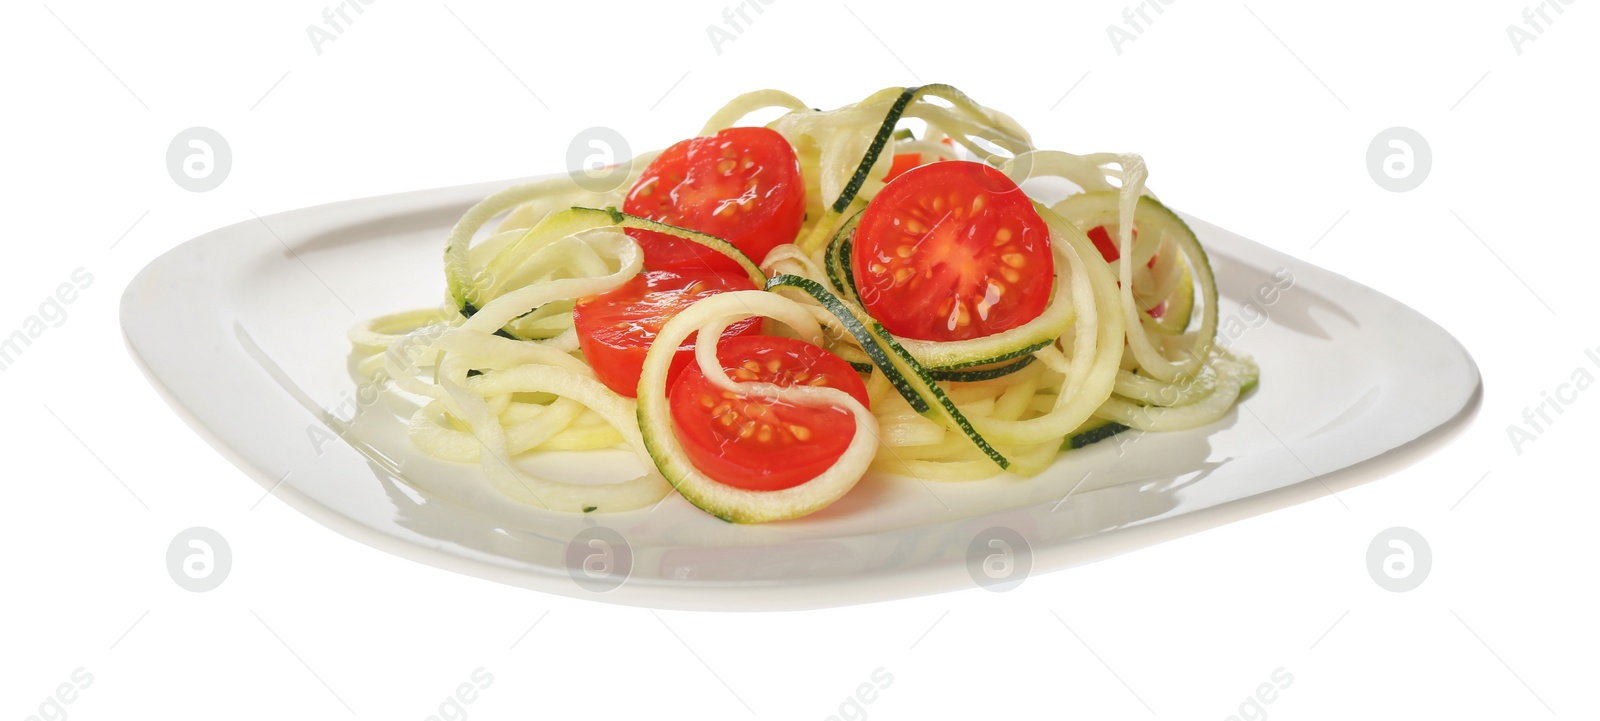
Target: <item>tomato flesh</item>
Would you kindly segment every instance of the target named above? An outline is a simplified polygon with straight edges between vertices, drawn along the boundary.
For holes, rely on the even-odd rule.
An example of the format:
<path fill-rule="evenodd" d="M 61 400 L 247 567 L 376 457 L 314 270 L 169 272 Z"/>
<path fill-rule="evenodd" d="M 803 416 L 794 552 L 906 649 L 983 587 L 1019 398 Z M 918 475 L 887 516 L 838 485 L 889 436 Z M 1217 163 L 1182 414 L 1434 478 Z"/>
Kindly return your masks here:
<path fill-rule="evenodd" d="M 1115 262 L 1120 256 L 1118 241 L 1112 239 L 1106 226 L 1097 226 L 1089 230 L 1086 234 L 1108 263 Z M 1135 238 L 1137 231 L 1135 229 Z"/>
<path fill-rule="evenodd" d="M 855 233 L 852 252 L 852 269 L 864 308 L 893 334 L 922 340 L 949 341 L 982 337 L 1017 327 L 1040 315 L 1048 304 L 1054 273 L 1048 230 L 1029 199 L 1010 179 L 986 164 L 967 161 L 947 161 L 918 166 L 895 179 L 868 204 Z"/>
<path fill-rule="evenodd" d="M 891 167 L 885 177 L 885 183 L 890 182 L 912 169 L 921 165 L 921 155 L 917 153 L 901 153 L 894 155 Z"/>
<path fill-rule="evenodd" d="M 736 127 L 721 131 L 712 136 L 687 139 L 668 148 L 649 165 L 627 195 L 623 210 L 628 213 L 711 235 L 728 241 L 758 264 L 774 246 L 794 241 L 804 220 L 804 187 L 796 152 L 778 132 L 762 127 Z M 647 269 L 694 268 L 736 270 L 740 266 L 729 257 L 688 240 L 652 231 L 629 228 L 626 232 L 643 247 Z"/>
<path fill-rule="evenodd" d="M 683 269 L 675 271 L 655 270 L 642 272 L 621 286 L 605 293 L 580 299 L 574 306 L 574 323 L 581 350 L 598 377 L 608 388 L 627 397 L 635 397 L 646 354 L 663 325 L 672 317 L 699 299 L 722 292 L 758 289 L 744 274 L 723 274 L 702 270 Z M 669 367 L 668 384 L 692 361 L 695 335 L 691 334 L 676 351 Z M 748 318 L 729 325 L 723 338 L 759 333 L 760 318 Z"/>
<path fill-rule="evenodd" d="M 739 395 L 713 386 L 697 364 L 689 364 L 672 387 L 668 398 L 676 436 L 694 466 L 716 482 L 747 490 L 770 491 L 798 486 L 822 473 L 843 454 L 855 432 L 855 419 L 847 409 L 836 407 L 808 407 Z M 786 387 L 804 385 L 832 387 L 847 392 L 865 406 L 868 402 L 865 385 L 854 369 L 833 353 L 804 341 L 774 336 L 745 336 L 721 341 L 717 358 L 733 380 L 767 382 Z"/>
<path fill-rule="evenodd" d="M 1087 235 L 1108 263 L 1116 261 L 1120 256 L 1118 241 L 1112 238 L 1107 226 L 1096 226 L 1088 231 Z M 1163 301 L 1147 312 L 1153 318 L 1159 319 L 1165 312 L 1167 305 L 1166 301 Z M 1153 254 L 1146 267 L 1154 268 L 1158 254 Z M 1137 239 L 1138 231 L 1136 227 L 1133 231 L 1133 238 Z"/>
<path fill-rule="evenodd" d="M 1097 226 L 1089 230 L 1086 234 L 1108 263 L 1116 261 L 1120 256 L 1119 241 L 1111 237 L 1109 229 L 1105 226 Z M 1151 258 L 1146 267 L 1154 268 L 1158 254 L 1152 254 Z M 1131 234 L 1135 241 L 1138 237 L 1138 230 L 1136 226 Z"/>
<path fill-rule="evenodd" d="M 884 179 L 885 184 L 892 181 L 906 172 L 923 164 L 922 155 L 918 153 L 898 153 L 893 156 L 891 167 Z M 950 137 L 944 137 L 940 142 L 947 146 L 954 147 L 954 143 Z M 935 156 L 932 162 L 937 162 L 944 159 L 941 157 Z"/>

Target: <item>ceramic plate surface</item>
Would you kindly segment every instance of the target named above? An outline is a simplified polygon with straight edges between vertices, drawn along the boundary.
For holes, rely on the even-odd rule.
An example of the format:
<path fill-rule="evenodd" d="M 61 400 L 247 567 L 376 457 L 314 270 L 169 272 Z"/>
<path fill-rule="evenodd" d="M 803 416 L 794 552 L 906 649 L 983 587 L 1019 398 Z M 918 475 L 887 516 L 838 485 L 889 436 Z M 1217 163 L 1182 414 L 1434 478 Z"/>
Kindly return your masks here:
<path fill-rule="evenodd" d="M 653 510 L 589 516 L 556 514 L 510 502 L 488 486 L 476 465 L 441 462 L 416 451 L 404 436 L 412 405 L 400 396 L 367 394 L 351 371 L 346 330 L 358 320 L 442 300 L 441 242 L 466 207 L 507 184 L 499 182 L 357 200 L 283 213 L 213 231 L 162 255 L 137 276 L 122 297 L 122 324 L 132 354 L 171 405 L 218 450 L 283 501 L 349 537 L 430 565 L 541 591 L 627 604 L 686 609 L 788 609 L 868 602 L 972 587 L 987 556 L 1010 547 L 1012 573 L 1049 571 L 1113 555 L 1304 501 L 1386 474 L 1447 442 L 1477 409 L 1480 378 L 1472 359 L 1447 332 L 1409 308 L 1359 284 L 1186 216 L 1210 254 L 1219 285 L 1222 342 L 1259 362 L 1263 382 L 1247 401 L 1213 426 L 1174 434 L 1132 434 L 1060 456 L 1052 468 L 1036 478 L 945 484 L 874 475 L 830 508 L 801 520 L 741 527 L 716 520 L 674 494 Z M 552 475 L 604 482 L 643 472 L 630 452 L 545 453 L 523 461 Z M 626 545 L 591 563 L 609 563 L 613 575 L 582 575 L 598 527 L 614 531 Z M 1287 278 L 1293 285 L 1275 294 L 1260 290 Z"/>

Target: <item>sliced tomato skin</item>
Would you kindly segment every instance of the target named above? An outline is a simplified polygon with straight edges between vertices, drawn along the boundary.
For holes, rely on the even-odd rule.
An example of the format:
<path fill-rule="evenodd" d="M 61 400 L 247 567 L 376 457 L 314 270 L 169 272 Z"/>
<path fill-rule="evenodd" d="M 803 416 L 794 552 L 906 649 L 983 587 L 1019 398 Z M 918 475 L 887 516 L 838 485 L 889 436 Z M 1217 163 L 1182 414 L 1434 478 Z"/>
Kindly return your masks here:
<path fill-rule="evenodd" d="M 687 139 L 670 146 L 649 165 L 624 200 L 625 212 L 718 237 L 731 243 L 758 265 L 773 247 L 794 241 L 804 221 L 804 187 L 798 158 L 792 146 L 777 132 L 763 127 L 739 127 L 722 130 L 712 136 Z M 739 264 L 721 253 L 684 239 L 652 231 L 631 229 L 625 231 L 643 247 L 647 269 L 693 268 L 736 271 Z"/>
<path fill-rule="evenodd" d="M 681 269 L 677 271 L 653 270 L 640 273 L 626 283 L 606 293 L 580 299 L 574 306 L 574 323 L 581 351 L 599 379 L 610 389 L 626 397 L 635 397 L 645 358 L 651 343 L 665 322 L 698 299 L 723 292 L 758 289 L 743 272 L 725 274 L 702 270 Z M 676 351 L 669 367 L 668 384 L 692 361 L 696 336 L 692 333 Z M 724 333 L 723 338 L 759 333 L 761 319 L 749 318 L 730 324 Z"/>
<path fill-rule="evenodd" d="M 868 205 L 855 232 L 851 267 L 864 308 L 893 334 L 922 340 L 951 341 L 982 337 L 1020 326 L 1041 314 L 1048 304 L 1055 273 L 1048 229 L 1028 198 L 1011 180 L 989 165 L 967 161 L 946 161 L 917 166 L 888 184 Z"/>
<path fill-rule="evenodd" d="M 813 408 L 741 396 L 713 387 L 696 364 L 690 364 L 670 387 L 669 402 L 676 437 L 694 466 L 715 481 L 745 490 L 769 491 L 795 487 L 821 474 L 843 454 L 855 432 L 855 419 L 847 409 L 836 407 Z M 718 359 L 733 380 L 769 382 L 783 386 L 820 385 L 844 390 L 864 405 L 869 404 L 865 385 L 853 368 L 837 356 L 818 346 L 790 338 L 754 335 L 722 340 L 718 348 Z"/>

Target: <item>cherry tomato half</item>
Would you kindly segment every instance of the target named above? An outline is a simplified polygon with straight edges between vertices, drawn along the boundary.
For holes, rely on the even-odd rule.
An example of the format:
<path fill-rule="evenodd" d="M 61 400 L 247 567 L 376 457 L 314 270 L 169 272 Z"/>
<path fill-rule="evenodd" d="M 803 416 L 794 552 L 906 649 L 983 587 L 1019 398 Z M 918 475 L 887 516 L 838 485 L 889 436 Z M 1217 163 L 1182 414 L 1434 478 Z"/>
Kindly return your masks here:
<path fill-rule="evenodd" d="M 1022 325 L 1041 314 L 1048 303 L 1055 272 L 1047 227 L 1023 192 L 1011 180 L 989 165 L 967 161 L 947 161 L 918 166 L 891 182 L 867 205 L 853 239 L 852 269 L 864 308 L 894 335 L 937 341 L 963 340 L 990 335 Z"/>
<path fill-rule="evenodd" d="M 843 454 L 855 432 L 855 419 L 846 409 L 835 407 L 808 407 L 743 396 L 716 388 L 708 381 L 697 364 L 689 364 L 671 388 L 669 400 L 676 436 L 695 467 L 715 481 L 742 489 L 764 491 L 786 489 L 808 481 L 826 470 Z M 718 360 L 734 381 L 759 381 L 785 386 L 811 385 L 832 387 L 849 393 L 864 405 L 868 403 L 866 387 L 854 369 L 833 353 L 804 341 L 773 336 L 747 336 L 723 340 L 718 346 Z"/>
<path fill-rule="evenodd" d="M 651 163 L 627 195 L 623 210 L 628 213 L 726 239 L 758 265 L 774 246 L 795 241 L 804 219 L 804 187 L 796 152 L 778 132 L 762 127 L 737 127 L 723 130 L 712 136 L 687 139 L 668 148 Z M 626 232 L 642 245 L 647 269 L 737 269 L 739 265 L 728 257 L 687 240 L 651 231 L 630 229 Z"/>

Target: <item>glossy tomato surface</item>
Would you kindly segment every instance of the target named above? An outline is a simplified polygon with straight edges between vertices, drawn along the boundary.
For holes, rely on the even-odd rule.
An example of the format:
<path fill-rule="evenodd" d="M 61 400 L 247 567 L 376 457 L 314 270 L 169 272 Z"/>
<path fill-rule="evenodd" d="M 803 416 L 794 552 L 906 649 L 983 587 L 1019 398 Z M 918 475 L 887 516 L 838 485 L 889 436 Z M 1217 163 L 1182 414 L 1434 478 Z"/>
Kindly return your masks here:
<path fill-rule="evenodd" d="M 845 408 L 801 406 L 741 395 L 712 386 L 696 363 L 688 365 L 671 389 L 669 400 L 677 438 L 695 467 L 715 481 L 739 488 L 766 491 L 793 487 L 813 478 L 838 461 L 855 433 L 855 419 Z M 846 391 L 865 406 L 868 402 L 865 384 L 850 365 L 826 349 L 796 339 L 755 335 L 724 340 L 718 348 L 718 360 L 735 382 L 756 381 L 786 386 L 826 386 Z"/>
<path fill-rule="evenodd" d="M 683 269 L 679 271 L 654 270 L 642 272 L 623 285 L 606 293 L 580 299 L 574 306 L 574 323 L 581 350 L 598 377 L 608 388 L 627 397 L 636 397 L 638 384 L 647 351 L 662 327 L 669 319 L 697 300 L 722 292 L 758 289 L 744 273 L 720 273 L 704 270 Z M 677 374 L 691 361 L 696 335 L 690 335 L 675 354 L 668 377 L 668 388 Z M 758 333 L 760 328 L 760 318 L 751 318 L 729 325 L 723 337 Z"/>
<path fill-rule="evenodd" d="M 623 207 L 629 213 L 711 235 L 730 242 L 758 265 L 776 245 L 793 242 L 804 220 L 804 187 L 796 152 L 778 132 L 762 127 L 738 127 L 675 143 L 654 160 L 631 189 Z M 684 239 L 653 231 L 630 229 L 626 232 L 643 246 L 646 268 L 738 269 L 737 263 L 721 253 Z"/>
<path fill-rule="evenodd" d="M 1055 276 L 1048 230 L 1029 199 L 1011 180 L 987 164 L 965 161 L 945 161 L 914 167 L 887 185 L 865 208 L 853 239 L 852 270 L 863 306 L 893 334 L 922 340 L 953 341 L 987 336 L 1019 326 L 1038 316 L 1047 307 Z"/>

